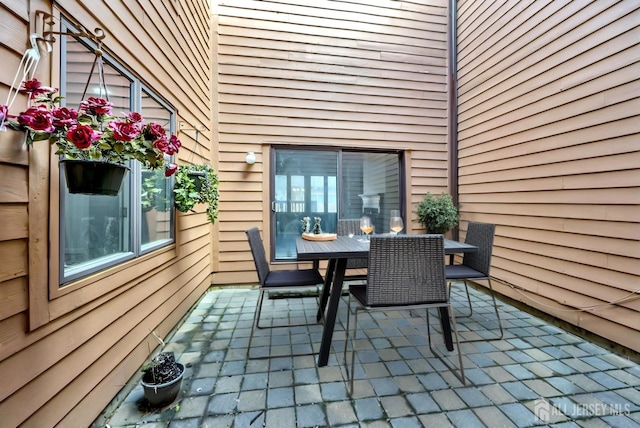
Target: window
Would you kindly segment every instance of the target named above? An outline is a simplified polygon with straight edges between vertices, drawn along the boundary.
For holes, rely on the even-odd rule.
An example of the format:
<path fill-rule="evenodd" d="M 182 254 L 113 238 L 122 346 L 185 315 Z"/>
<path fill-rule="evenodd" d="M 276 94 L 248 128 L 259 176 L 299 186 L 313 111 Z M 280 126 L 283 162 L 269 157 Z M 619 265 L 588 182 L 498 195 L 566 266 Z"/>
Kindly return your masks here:
<path fill-rule="evenodd" d="M 369 152 L 334 149 L 284 148 L 275 148 L 273 157 L 272 202 L 273 260 L 280 261 L 296 259 L 295 239 L 301 233 L 303 217 L 316 217 L 320 218 L 323 232 L 335 234 L 338 218 L 359 218 L 364 215 L 370 216 L 377 232 L 382 233 L 389 232 L 389 217 L 391 209 L 402 209 L 401 168 L 402 155 L 397 152 Z"/>
<path fill-rule="evenodd" d="M 130 162 L 129 170 L 118 196 L 104 196 L 69 194 L 65 185 L 64 168 L 60 168 L 60 285 L 130 259 L 173 242 L 174 218 L 172 195 L 172 180 L 164 178 L 164 171 L 146 171 L 136 162 Z M 175 116 L 173 110 L 141 82 L 105 55 L 104 59 L 104 76 L 109 100 L 114 104 L 113 113 L 139 111 L 147 121 L 153 120 L 163 125 L 169 133 Z M 102 96 L 96 72 L 85 86 L 95 57 L 92 46 L 71 37 L 61 38 L 62 59 L 61 90 L 66 104 L 77 108 L 86 90 L 86 96 Z"/>

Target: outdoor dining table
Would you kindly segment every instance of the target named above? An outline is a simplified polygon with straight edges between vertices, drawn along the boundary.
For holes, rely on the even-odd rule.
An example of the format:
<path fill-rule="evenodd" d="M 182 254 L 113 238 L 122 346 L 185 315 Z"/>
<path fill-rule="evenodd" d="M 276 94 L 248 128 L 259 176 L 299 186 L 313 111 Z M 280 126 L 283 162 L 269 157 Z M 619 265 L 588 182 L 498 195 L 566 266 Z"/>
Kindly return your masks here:
<path fill-rule="evenodd" d="M 327 365 L 337 313 L 345 275 L 347 260 L 351 258 L 367 258 L 369 251 L 369 244 L 363 240 L 363 235 L 357 235 L 353 237 L 345 236 L 337 236 L 336 240 L 322 241 L 307 240 L 297 236 L 296 243 L 297 257 L 298 261 L 310 261 L 329 260 L 327 268 L 317 316 L 319 322 L 324 316 L 324 326 L 317 364 L 321 367 Z M 477 252 L 478 248 L 472 245 L 452 240 L 444 239 L 445 255 L 469 252 Z M 440 317 L 445 344 L 449 351 L 453 351 L 453 342 L 449 320 L 449 316 L 446 308 L 440 308 Z"/>

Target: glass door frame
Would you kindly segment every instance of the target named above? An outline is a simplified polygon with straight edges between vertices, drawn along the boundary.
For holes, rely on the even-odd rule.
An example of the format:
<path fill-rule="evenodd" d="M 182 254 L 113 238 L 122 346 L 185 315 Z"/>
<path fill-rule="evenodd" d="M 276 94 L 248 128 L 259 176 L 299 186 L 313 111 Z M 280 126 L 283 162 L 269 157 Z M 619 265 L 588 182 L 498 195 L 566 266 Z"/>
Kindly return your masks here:
<path fill-rule="evenodd" d="M 327 151 L 336 152 L 337 156 L 337 214 L 338 219 L 343 218 L 343 159 L 344 153 L 370 153 L 393 154 L 398 155 L 398 188 L 399 208 L 407 228 L 409 221 L 407 218 L 406 205 L 407 196 L 406 179 L 406 154 L 404 150 L 365 148 L 344 148 L 336 146 L 307 146 L 276 145 L 270 146 L 269 189 L 269 214 L 270 246 L 269 263 L 294 263 L 296 259 L 276 259 L 276 236 L 277 232 L 276 221 L 275 178 L 276 174 L 276 154 L 277 150 L 300 150 Z"/>

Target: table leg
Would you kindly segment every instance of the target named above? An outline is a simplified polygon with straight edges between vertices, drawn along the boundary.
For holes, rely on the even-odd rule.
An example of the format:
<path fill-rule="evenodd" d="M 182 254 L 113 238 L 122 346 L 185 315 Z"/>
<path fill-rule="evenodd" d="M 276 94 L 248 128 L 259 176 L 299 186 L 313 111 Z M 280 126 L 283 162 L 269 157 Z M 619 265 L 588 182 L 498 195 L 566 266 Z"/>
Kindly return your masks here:
<path fill-rule="evenodd" d="M 454 347 L 453 346 L 453 341 L 450 323 L 448 309 L 445 307 L 440 307 L 439 310 L 440 317 L 442 330 L 446 347 L 448 351 L 453 351 Z"/>
<path fill-rule="evenodd" d="M 318 359 L 318 366 L 322 367 L 327 365 L 331 347 L 333 333 L 343 286 L 343 281 L 346 269 L 347 259 L 338 259 L 335 263 L 335 271 L 333 280 L 330 287 L 330 292 L 324 325 L 322 339 Z"/>
<path fill-rule="evenodd" d="M 320 296 L 318 312 L 317 313 L 317 322 L 321 321 L 324 317 L 325 311 L 327 304 L 335 270 L 336 263 L 336 259 L 330 259 L 327 268 L 323 288 Z"/>

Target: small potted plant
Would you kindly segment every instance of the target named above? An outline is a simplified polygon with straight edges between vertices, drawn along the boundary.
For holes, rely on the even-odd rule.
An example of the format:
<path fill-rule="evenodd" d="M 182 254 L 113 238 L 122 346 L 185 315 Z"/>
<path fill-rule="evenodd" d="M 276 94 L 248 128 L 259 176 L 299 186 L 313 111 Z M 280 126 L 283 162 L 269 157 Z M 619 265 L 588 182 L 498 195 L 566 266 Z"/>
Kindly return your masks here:
<path fill-rule="evenodd" d="M 459 219 L 458 212 L 453 203 L 451 196 L 445 193 L 436 196 L 428 192 L 422 201 L 417 205 L 416 213 L 419 221 L 426 229 L 427 233 L 439 234 L 443 234 L 458 225 Z"/>
<path fill-rule="evenodd" d="M 165 176 L 169 176 L 175 172 L 177 167 L 174 163 L 167 164 L 164 158 L 176 153 L 181 145 L 176 135 L 168 136 L 163 126 L 156 122 L 146 123 L 143 117 L 137 112 L 130 112 L 124 117 L 115 117 L 111 115 L 114 104 L 104 98 L 90 97 L 82 101 L 78 109 L 59 105 L 63 98 L 57 94 L 58 89 L 44 86 L 36 79 L 25 81 L 20 91 L 28 94 L 32 104 L 28 109 L 15 116 L 10 115 L 6 105 L 0 105 L 0 129 L 6 124 L 12 129 L 26 132 L 26 141 L 29 146 L 37 141 L 49 140 L 57 146 L 56 154 L 61 156 L 70 193 L 117 195 L 123 178 L 127 170 L 125 163 L 129 161 L 138 161 L 147 169 L 155 170 L 165 168 Z M 102 173 L 115 175 L 109 180 L 101 182 Z"/>
<path fill-rule="evenodd" d="M 175 173 L 174 196 L 176 209 L 181 212 L 188 212 L 193 210 L 196 204 L 203 203 L 207 205 L 206 212 L 207 217 L 213 225 L 218 217 L 218 206 L 219 194 L 218 187 L 219 183 L 217 175 L 212 167 L 208 165 L 180 165 Z"/>
<path fill-rule="evenodd" d="M 152 406 L 162 406 L 173 402 L 179 394 L 183 377 L 184 377 L 185 367 L 182 363 L 176 362 L 175 357 L 173 352 L 161 352 L 151 360 L 149 364 L 145 365 L 142 369 L 143 374 L 141 382 L 145 397 Z"/>

